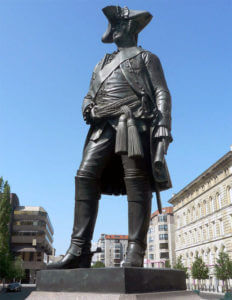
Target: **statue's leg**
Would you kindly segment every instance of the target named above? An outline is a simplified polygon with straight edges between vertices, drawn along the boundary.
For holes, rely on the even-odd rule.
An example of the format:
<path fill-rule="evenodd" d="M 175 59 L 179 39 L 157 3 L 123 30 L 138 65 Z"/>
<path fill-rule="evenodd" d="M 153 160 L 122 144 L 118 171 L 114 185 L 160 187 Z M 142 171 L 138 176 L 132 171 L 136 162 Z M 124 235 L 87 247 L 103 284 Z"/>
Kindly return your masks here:
<path fill-rule="evenodd" d="M 122 160 L 124 169 L 125 179 L 124 177 L 125 182 L 128 200 L 128 224 L 129 230 L 128 245 L 126 257 L 124 265 L 126 267 L 143 267 L 143 262 L 147 244 L 147 233 L 149 226 L 151 211 L 151 207 L 152 193 L 150 181 L 148 173 L 149 165 L 150 164 L 148 155 L 145 151 L 145 158 L 141 158 L 133 159 L 126 156 L 122 156 Z"/>
<path fill-rule="evenodd" d="M 151 208 L 151 203 L 152 195 L 149 181 L 147 177 L 143 177 L 125 178 L 125 182 L 127 191 L 128 199 L 128 217 L 129 233 L 127 253 L 125 261 L 124 266 L 133 267 L 143 267 L 143 263 L 147 242 L 146 243 L 148 229 L 150 220 Z"/>
<path fill-rule="evenodd" d="M 89 141 L 85 149 L 82 162 L 75 178 L 75 201 L 74 220 L 73 231 L 71 239 L 71 244 L 65 256 L 58 262 L 49 264 L 48 269 L 61 269 L 84 268 L 90 267 L 92 255 L 91 250 L 91 243 L 98 211 L 98 203 L 101 195 L 99 179 L 104 168 L 114 151 L 114 143 L 112 143 L 112 138 L 115 133 L 111 127 L 107 127 L 100 138 L 96 141 Z"/>
<path fill-rule="evenodd" d="M 78 267 L 82 267 L 86 268 L 90 267 L 91 260 L 92 256 L 90 248 L 91 248 L 91 242 L 95 225 L 98 209 L 98 205 L 100 197 L 100 189 L 98 179 L 91 177 L 86 171 L 79 170 L 75 179 L 75 199 L 74 220 L 73 231 L 71 239 L 71 245 L 67 252 L 77 257 L 81 257 L 80 262 L 78 262 Z"/>

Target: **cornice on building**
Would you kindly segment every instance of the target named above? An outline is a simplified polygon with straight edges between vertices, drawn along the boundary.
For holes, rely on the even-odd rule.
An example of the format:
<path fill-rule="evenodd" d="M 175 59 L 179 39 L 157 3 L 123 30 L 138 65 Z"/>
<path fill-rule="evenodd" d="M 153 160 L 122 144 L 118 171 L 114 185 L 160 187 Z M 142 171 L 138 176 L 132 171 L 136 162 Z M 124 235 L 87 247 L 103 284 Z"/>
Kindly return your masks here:
<path fill-rule="evenodd" d="M 175 205 L 181 201 L 183 197 L 190 196 L 188 195 L 192 193 L 200 187 L 208 180 L 214 176 L 218 172 L 226 167 L 227 167 L 229 161 L 231 161 L 232 163 L 232 147 L 231 150 L 218 160 L 205 171 L 187 185 L 176 194 L 173 195 L 173 196 L 168 202 L 174 205 Z"/>

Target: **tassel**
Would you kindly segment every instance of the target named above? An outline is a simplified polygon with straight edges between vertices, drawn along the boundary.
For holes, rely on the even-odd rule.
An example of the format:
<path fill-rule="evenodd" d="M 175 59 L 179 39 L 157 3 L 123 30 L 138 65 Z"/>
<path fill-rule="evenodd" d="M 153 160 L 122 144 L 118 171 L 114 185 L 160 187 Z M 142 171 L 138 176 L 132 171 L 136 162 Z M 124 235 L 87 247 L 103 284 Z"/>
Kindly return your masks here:
<path fill-rule="evenodd" d="M 120 154 L 126 154 L 127 152 L 127 131 L 126 118 L 125 114 L 122 114 L 119 119 L 119 120 L 117 128 L 116 138 L 115 149 L 115 153 Z"/>
<path fill-rule="evenodd" d="M 130 118 L 127 120 L 128 134 L 128 157 L 142 157 L 144 156 L 143 149 L 138 131 L 135 123 L 134 119 Z"/>

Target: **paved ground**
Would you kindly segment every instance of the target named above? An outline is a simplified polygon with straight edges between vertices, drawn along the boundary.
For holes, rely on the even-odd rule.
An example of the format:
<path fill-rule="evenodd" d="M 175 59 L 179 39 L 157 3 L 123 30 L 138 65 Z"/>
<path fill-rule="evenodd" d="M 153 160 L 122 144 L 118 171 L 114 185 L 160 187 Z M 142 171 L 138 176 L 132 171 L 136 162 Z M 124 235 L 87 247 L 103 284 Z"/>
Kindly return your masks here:
<path fill-rule="evenodd" d="M 200 299 L 216 299 L 218 300 L 223 298 L 223 294 L 217 294 L 211 293 L 201 292 L 200 295 Z"/>
<path fill-rule="evenodd" d="M 0 293 L 0 299 L 3 300 L 23 300 L 27 298 L 25 297 L 28 297 L 31 292 L 35 290 L 35 287 L 22 287 L 22 291 L 20 292 L 14 292 L 16 293 L 10 292 L 4 292 Z"/>
<path fill-rule="evenodd" d="M 22 292 L 12 293 L 1 293 L 0 291 L 0 299 L 3 300 L 23 300 L 27 298 L 30 294 L 30 293 L 36 289 L 35 287 L 22 287 Z M 213 299 L 218 300 L 222 298 L 223 296 L 219 294 L 217 294 L 201 292 L 200 294 L 200 298 L 198 299 Z"/>

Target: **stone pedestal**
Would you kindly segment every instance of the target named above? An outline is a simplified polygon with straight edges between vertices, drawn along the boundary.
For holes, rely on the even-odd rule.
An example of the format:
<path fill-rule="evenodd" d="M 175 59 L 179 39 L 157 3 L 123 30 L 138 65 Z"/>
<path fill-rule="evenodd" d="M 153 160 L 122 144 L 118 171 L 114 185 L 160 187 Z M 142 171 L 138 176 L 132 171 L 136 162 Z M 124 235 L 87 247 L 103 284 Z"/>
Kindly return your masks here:
<path fill-rule="evenodd" d="M 77 292 L 100 293 L 109 293 L 128 294 L 147 293 L 165 291 L 178 291 L 186 289 L 186 284 L 185 273 L 182 271 L 170 269 L 126 268 L 91 268 L 89 269 L 55 270 L 42 270 L 37 273 L 37 291 L 56 292 Z"/>

